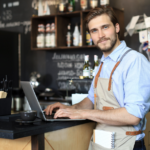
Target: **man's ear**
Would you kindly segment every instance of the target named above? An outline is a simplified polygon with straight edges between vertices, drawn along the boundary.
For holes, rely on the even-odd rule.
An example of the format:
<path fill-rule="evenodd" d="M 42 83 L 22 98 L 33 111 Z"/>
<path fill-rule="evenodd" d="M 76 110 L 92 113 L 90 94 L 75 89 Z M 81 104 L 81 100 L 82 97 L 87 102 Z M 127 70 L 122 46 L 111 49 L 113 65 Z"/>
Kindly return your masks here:
<path fill-rule="evenodd" d="M 120 26 L 117 22 L 115 26 L 116 30 L 116 33 L 119 33 L 120 29 Z"/>

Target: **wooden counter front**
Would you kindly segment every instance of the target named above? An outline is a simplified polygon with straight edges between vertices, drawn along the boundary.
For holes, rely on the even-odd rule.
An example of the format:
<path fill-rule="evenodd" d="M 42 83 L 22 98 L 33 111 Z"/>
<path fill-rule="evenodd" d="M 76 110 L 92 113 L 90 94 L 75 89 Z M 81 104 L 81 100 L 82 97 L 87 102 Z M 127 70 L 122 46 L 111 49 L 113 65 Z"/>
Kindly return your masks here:
<path fill-rule="evenodd" d="M 93 129 L 95 127 L 95 123 L 94 122 L 91 122 L 87 123 L 71 127 L 63 129 L 50 132 L 46 133 L 45 134 L 44 143 L 45 141 L 45 150 L 87 150 L 88 148 L 89 142 L 92 135 Z M 0 150 L 34 150 L 34 148 L 31 148 L 31 136 L 29 136 L 27 137 L 22 138 L 11 140 L 13 139 L 6 139 L 0 138 Z"/>

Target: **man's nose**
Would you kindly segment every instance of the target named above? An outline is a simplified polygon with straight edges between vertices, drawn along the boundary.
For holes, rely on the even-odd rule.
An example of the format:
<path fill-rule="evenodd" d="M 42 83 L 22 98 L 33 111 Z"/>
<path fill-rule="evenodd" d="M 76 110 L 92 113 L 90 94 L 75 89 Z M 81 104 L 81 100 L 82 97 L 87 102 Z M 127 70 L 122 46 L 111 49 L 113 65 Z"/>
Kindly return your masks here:
<path fill-rule="evenodd" d="M 98 33 L 98 37 L 101 38 L 105 36 L 103 31 L 101 30 L 99 30 Z"/>

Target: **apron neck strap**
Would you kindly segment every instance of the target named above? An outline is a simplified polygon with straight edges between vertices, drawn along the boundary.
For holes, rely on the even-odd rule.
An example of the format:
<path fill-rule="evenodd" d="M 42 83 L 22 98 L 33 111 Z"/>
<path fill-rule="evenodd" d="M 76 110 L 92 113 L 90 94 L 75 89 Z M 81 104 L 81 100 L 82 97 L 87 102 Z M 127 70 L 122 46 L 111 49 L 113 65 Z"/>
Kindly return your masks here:
<path fill-rule="evenodd" d="M 133 49 L 130 49 L 126 51 L 122 56 L 118 62 L 117 62 L 112 71 L 109 79 L 108 91 L 112 90 L 111 89 L 111 85 L 112 75 L 113 74 L 115 70 L 118 66 L 127 53 L 131 51 Z"/>
<path fill-rule="evenodd" d="M 95 89 L 97 86 L 97 84 L 100 73 L 102 68 L 103 62 L 101 62 L 101 65 L 97 74 L 95 78 Z"/>
<path fill-rule="evenodd" d="M 115 65 L 111 73 L 109 80 L 108 91 L 112 90 L 111 89 L 111 85 L 112 75 L 113 73 L 120 63 L 120 61 L 118 61 Z"/>
<path fill-rule="evenodd" d="M 109 80 L 108 91 L 112 90 L 111 89 L 111 84 L 112 76 L 115 70 L 118 66 L 127 53 L 131 51 L 133 49 L 130 49 L 128 50 L 124 53 L 120 59 L 115 65 L 111 73 Z M 96 89 L 97 85 L 97 84 L 99 76 L 100 75 L 103 63 L 102 61 L 98 72 L 95 77 L 95 84 L 94 85 Z"/>

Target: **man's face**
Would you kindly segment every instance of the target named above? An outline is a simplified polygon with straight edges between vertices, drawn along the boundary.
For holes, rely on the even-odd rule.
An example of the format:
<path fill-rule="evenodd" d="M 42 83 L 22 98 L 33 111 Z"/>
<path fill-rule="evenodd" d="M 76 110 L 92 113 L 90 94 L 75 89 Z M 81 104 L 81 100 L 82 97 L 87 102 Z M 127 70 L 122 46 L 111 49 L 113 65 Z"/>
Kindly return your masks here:
<path fill-rule="evenodd" d="M 100 16 L 98 16 L 96 17 L 91 20 L 88 24 L 89 29 L 91 36 L 92 39 L 95 45 L 103 52 L 109 52 L 113 50 L 116 46 L 116 43 L 118 39 L 119 41 L 117 33 L 119 32 L 120 28 L 119 29 L 119 24 L 116 24 L 115 28 L 114 26 L 110 19 L 108 15 L 104 14 Z"/>

